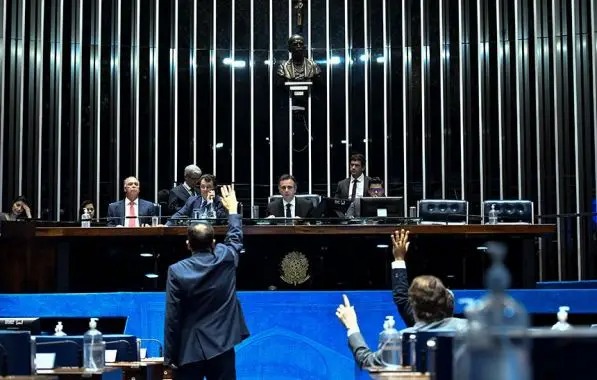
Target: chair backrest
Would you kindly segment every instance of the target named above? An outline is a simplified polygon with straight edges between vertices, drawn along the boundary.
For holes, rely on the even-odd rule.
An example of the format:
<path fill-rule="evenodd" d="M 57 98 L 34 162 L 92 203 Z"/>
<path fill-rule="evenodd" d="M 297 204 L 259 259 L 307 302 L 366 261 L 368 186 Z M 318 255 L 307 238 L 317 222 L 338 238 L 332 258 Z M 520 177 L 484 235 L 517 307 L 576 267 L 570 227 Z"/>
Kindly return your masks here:
<path fill-rule="evenodd" d="M 296 194 L 295 197 L 300 198 L 311 201 L 313 205 L 314 209 L 318 207 L 321 201 L 321 196 L 316 194 Z M 271 195 L 268 199 L 268 203 L 269 203 L 276 199 L 282 198 L 283 197 L 279 194 L 275 194 L 277 195 Z"/>
<path fill-rule="evenodd" d="M 495 205 L 495 209 L 498 217 L 498 222 L 507 223 L 525 223 L 534 224 L 534 209 L 533 202 L 528 200 L 487 200 L 483 202 L 481 212 L 483 224 L 487 222 L 488 215 L 492 205 Z"/>
<path fill-rule="evenodd" d="M 418 218 L 421 218 L 422 223 L 427 222 L 463 223 L 468 223 L 468 201 L 462 200 L 430 199 L 426 199 L 417 201 Z"/>

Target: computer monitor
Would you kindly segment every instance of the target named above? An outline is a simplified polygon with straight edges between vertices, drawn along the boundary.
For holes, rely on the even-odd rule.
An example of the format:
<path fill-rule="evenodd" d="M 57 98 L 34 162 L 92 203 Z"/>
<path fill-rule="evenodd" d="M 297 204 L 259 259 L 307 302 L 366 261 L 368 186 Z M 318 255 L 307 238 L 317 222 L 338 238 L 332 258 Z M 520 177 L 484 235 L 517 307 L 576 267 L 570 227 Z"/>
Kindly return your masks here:
<path fill-rule="evenodd" d="M 26 331 L 0 331 L 0 376 L 30 376 L 33 371 L 32 355 L 31 354 L 32 346 L 30 333 Z"/>
<path fill-rule="evenodd" d="M 0 318 L 0 330 L 21 331 L 29 331 L 33 335 L 40 334 L 41 331 L 39 318 L 17 318 L 12 317 L 8 318 Z"/>
<path fill-rule="evenodd" d="M 344 218 L 347 211 L 351 203 L 350 199 L 337 198 L 323 197 L 321 203 L 322 208 L 321 217 L 330 218 Z"/>
<path fill-rule="evenodd" d="M 362 197 L 360 200 L 360 214 L 362 218 L 385 217 L 393 218 L 400 217 L 404 217 L 403 197 Z"/>

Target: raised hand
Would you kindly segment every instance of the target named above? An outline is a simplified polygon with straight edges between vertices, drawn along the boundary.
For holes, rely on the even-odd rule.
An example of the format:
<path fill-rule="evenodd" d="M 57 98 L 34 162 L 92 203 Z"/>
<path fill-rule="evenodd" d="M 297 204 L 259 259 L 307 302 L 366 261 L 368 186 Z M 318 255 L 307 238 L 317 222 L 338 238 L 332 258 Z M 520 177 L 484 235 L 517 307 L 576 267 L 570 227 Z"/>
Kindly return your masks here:
<path fill-rule="evenodd" d="M 392 252 L 395 260 L 404 260 L 405 255 L 408 250 L 410 242 L 408 241 L 409 231 L 405 231 L 403 228 L 399 231 L 395 231 L 393 235 L 391 235 L 392 242 L 393 246 Z"/>
<path fill-rule="evenodd" d="M 234 214 L 237 213 L 238 203 L 234 189 L 229 185 L 224 185 L 221 189 L 222 199 L 222 203 L 227 210 L 229 214 Z"/>
<path fill-rule="evenodd" d="M 357 318 L 354 306 L 351 306 L 348 297 L 345 295 L 343 295 L 343 299 L 344 303 L 338 306 L 336 313 L 336 315 L 343 324 L 347 329 L 353 329 L 358 328 Z"/>

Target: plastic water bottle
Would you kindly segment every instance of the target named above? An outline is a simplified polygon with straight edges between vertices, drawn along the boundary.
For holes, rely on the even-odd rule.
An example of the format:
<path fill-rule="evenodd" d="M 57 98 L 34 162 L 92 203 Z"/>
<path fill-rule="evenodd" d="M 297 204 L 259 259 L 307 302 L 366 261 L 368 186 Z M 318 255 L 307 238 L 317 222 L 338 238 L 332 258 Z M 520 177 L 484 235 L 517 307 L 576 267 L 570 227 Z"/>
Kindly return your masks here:
<path fill-rule="evenodd" d="M 214 209 L 214 205 L 213 200 L 208 200 L 208 203 L 206 209 L 207 209 L 206 214 L 206 218 L 209 219 L 215 219 L 216 217 Z"/>
<path fill-rule="evenodd" d="M 83 340 L 83 366 L 86 371 L 95 371 L 102 370 L 105 366 L 105 343 L 101 332 L 96 329 L 97 325 L 97 318 L 90 318 L 89 329 L 84 335 Z"/>
<path fill-rule="evenodd" d="M 55 328 L 55 332 L 54 336 L 66 336 L 67 334 L 63 332 L 63 326 L 61 321 L 58 321 L 56 326 Z"/>
<path fill-rule="evenodd" d="M 81 227 L 86 228 L 92 227 L 91 226 L 91 216 L 86 208 L 83 209 L 83 214 L 81 217 Z"/>
<path fill-rule="evenodd" d="M 401 343 L 401 337 L 399 333 L 395 328 L 395 322 L 393 316 L 387 316 L 384 325 L 384 329 L 380 335 L 381 360 L 385 368 L 390 369 L 398 369 L 401 365 L 401 361 L 402 357 L 401 352 L 402 348 Z"/>
<path fill-rule="evenodd" d="M 552 326 L 552 330 L 555 330 L 564 331 L 572 329 L 572 327 L 567 321 L 568 315 L 568 311 L 571 309 L 567 306 L 560 306 L 557 315 L 558 322 L 556 323 Z"/>
<path fill-rule="evenodd" d="M 498 219 L 497 212 L 495 208 L 495 204 L 492 204 L 488 214 L 488 224 L 494 225 L 498 223 Z"/>
<path fill-rule="evenodd" d="M 532 380 L 532 372 L 528 334 L 529 319 L 528 314 L 522 305 L 512 298 L 506 291 L 510 284 L 510 274 L 504 264 L 507 247 L 503 244 L 495 242 L 487 242 L 488 252 L 492 259 L 492 264 L 487 273 L 486 278 L 488 293 L 464 311 L 468 321 L 468 329 L 459 332 L 454 341 L 453 350 L 453 378 L 461 380 Z"/>

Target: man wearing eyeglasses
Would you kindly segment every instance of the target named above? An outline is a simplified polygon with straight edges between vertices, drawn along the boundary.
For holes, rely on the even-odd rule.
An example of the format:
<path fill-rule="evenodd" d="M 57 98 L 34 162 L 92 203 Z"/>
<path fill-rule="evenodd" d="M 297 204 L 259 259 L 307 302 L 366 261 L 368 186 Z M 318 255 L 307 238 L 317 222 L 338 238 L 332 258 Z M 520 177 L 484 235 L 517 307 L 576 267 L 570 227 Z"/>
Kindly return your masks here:
<path fill-rule="evenodd" d="M 285 174 L 280 177 L 278 186 L 279 192 L 282 197 L 275 199 L 269 203 L 267 208 L 269 217 L 292 218 L 306 218 L 311 217 L 314 210 L 313 203 L 308 200 L 296 197 L 297 183 L 294 177 L 288 174 Z"/>
<path fill-rule="evenodd" d="M 172 214 L 181 209 L 185 204 L 189 197 L 198 195 L 200 188 L 200 181 L 202 173 L 201 169 L 195 165 L 188 165 L 184 171 L 184 182 L 171 190 L 169 195 L 168 208 Z"/>
<path fill-rule="evenodd" d="M 383 186 L 383 181 L 378 177 L 371 177 L 368 182 L 369 186 L 367 190 L 368 197 L 385 197 L 385 190 Z M 360 217 L 360 210 L 361 212 L 360 202 L 361 198 L 356 198 L 349 207 L 346 213 L 346 217 L 351 218 L 356 218 Z"/>

